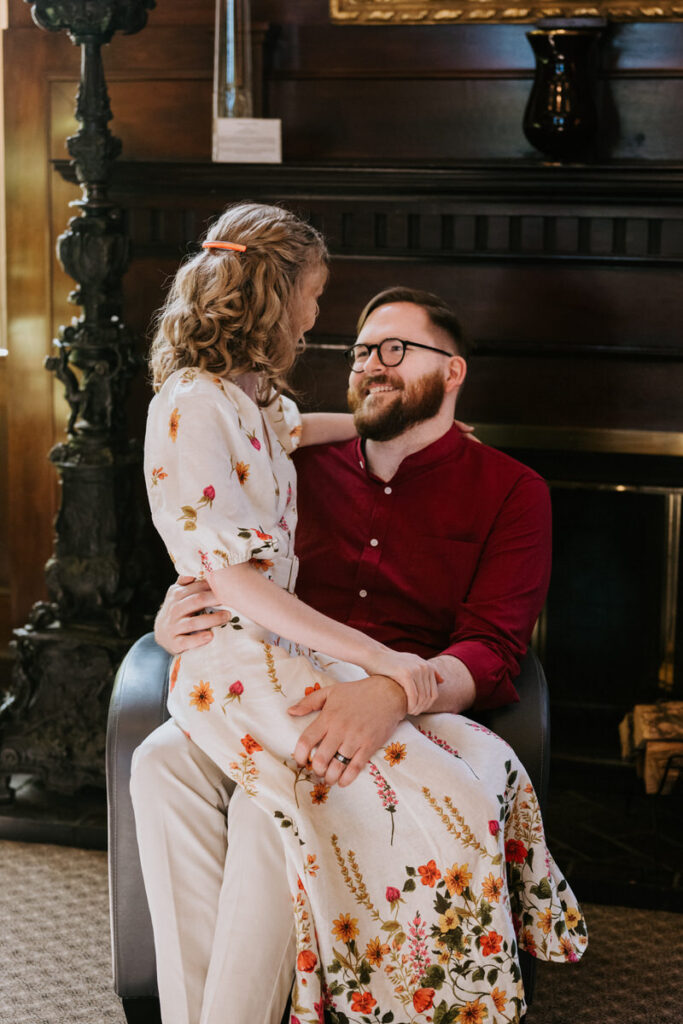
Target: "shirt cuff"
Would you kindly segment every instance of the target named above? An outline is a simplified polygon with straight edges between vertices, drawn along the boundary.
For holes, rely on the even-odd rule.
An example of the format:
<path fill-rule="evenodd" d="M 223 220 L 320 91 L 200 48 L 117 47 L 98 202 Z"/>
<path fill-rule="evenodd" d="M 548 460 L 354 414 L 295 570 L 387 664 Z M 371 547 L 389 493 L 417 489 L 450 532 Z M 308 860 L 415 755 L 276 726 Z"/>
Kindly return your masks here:
<path fill-rule="evenodd" d="M 471 709 L 477 711 L 487 710 L 519 702 L 519 696 L 511 680 L 519 674 L 519 664 L 513 656 L 507 664 L 502 657 L 480 641 L 459 641 L 442 651 L 441 654 L 452 656 L 463 662 L 470 672 L 474 680 L 477 695 Z"/>

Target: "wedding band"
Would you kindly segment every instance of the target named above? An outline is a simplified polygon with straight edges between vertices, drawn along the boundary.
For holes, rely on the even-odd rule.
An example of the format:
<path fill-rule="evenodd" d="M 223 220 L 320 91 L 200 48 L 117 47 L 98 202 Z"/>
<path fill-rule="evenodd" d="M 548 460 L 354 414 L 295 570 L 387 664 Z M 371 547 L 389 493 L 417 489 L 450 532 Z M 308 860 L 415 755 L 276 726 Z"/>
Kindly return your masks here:
<path fill-rule="evenodd" d="M 343 764 L 346 765 L 350 764 L 351 758 L 346 757 L 338 751 L 332 756 L 336 759 Z"/>

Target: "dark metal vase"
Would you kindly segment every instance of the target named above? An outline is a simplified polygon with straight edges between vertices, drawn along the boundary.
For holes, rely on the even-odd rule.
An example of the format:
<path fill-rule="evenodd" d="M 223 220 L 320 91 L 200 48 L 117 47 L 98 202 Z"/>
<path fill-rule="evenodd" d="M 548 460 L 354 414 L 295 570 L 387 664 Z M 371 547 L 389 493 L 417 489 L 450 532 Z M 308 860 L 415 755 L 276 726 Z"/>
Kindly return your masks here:
<path fill-rule="evenodd" d="M 595 98 L 595 86 L 597 75 L 597 44 L 601 30 L 594 28 L 540 28 L 528 32 L 527 36 L 536 58 L 535 79 L 523 119 L 523 129 L 526 137 L 535 148 L 552 159 L 562 161 L 578 161 L 591 156 L 597 134 L 597 112 Z"/>

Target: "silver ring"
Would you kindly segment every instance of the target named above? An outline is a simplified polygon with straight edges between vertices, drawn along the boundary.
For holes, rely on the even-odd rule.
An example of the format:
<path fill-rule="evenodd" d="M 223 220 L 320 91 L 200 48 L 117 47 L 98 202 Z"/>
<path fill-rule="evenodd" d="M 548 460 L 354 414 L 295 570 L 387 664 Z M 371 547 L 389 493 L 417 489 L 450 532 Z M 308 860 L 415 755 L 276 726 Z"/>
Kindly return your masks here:
<path fill-rule="evenodd" d="M 346 766 L 350 763 L 352 759 L 344 756 L 338 751 L 332 756 Z"/>

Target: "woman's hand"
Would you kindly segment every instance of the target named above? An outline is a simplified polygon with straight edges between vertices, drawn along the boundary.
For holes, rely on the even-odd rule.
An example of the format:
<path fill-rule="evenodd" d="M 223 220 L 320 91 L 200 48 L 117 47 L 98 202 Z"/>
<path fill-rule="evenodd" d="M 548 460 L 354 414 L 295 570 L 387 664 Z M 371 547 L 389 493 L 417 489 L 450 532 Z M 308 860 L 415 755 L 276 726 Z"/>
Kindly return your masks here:
<path fill-rule="evenodd" d="M 202 580 L 195 580 L 191 577 L 179 577 L 177 582 L 169 587 L 162 605 L 156 617 L 154 633 L 156 642 L 171 654 L 176 655 L 188 650 L 205 645 L 213 639 L 213 628 L 224 625 L 230 617 L 230 613 L 219 609 L 214 612 L 207 611 L 216 604 L 216 598 L 208 584 Z"/>
<path fill-rule="evenodd" d="M 415 654 L 396 652 L 383 647 L 379 653 L 372 658 L 371 662 L 363 666 L 369 675 L 385 675 L 395 680 L 405 692 L 408 706 L 407 713 L 411 715 L 419 714 L 428 710 L 436 700 L 438 691 L 437 686 L 443 679 L 432 665 Z"/>

